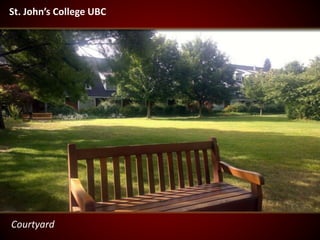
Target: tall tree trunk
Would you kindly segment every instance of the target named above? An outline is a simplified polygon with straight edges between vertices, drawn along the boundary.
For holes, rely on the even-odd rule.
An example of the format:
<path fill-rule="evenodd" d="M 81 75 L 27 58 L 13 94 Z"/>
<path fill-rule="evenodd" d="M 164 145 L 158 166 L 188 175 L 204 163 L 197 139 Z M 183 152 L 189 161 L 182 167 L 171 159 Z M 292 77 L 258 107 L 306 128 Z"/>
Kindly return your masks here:
<path fill-rule="evenodd" d="M 2 109 L 2 104 L 0 101 L 0 129 L 5 129 L 4 118 L 3 120 Z"/>
<path fill-rule="evenodd" d="M 148 119 L 151 118 L 151 101 L 149 100 L 147 100 L 147 116 L 146 116 Z"/>
<path fill-rule="evenodd" d="M 263 112 L 264 104 L 260 104 L 260 116 L 264 115 L 263 114 Z"/>
<path fill-rule="evenodd" d="M 199 102 L 199 118 L 203 117 L 202 116 L 202 110 L 203 104 L 201 100 L 197 101 Z"/>

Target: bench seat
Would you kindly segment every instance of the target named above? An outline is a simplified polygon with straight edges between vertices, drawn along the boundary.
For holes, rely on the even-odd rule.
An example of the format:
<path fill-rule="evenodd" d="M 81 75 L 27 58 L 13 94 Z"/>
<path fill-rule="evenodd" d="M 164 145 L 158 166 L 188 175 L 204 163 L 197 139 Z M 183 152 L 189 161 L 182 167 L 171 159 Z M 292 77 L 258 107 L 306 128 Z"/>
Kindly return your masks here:
<path fill-rule="evenodd" d="M 208 184 L 192 187 L 149 194 L 128 198 L 124 198 L 120 200 L 112 200 L 108 202 L 98 202 L 96 205 L 96 210 L 101 211 L 130 212 L 138 211 L 139 212 L 175 212 L 210 211 L 254 211 L 256 208 L 254 204 L 258 199 L 250 192 L 226 183 L 214 183 L 212 184 Z"/>

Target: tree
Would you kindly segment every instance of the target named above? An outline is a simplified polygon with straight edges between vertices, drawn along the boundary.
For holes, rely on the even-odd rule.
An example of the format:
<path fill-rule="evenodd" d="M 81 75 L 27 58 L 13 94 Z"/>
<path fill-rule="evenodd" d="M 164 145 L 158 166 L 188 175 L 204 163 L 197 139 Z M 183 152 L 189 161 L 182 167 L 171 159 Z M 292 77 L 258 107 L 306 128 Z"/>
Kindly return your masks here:
<path fill-rule="evenodd" d="M 152 105 L 155 101 L 169 97 L 174 91 L 176 82 L 175 77 L 175 67 L 179 58 L 179 53 L 176 42 L 170 41 L 162 37 L 150 37 L 152 34 L 148 31 L 129 31 L 128 33 L 120 32 L 120 49 L 118 57 L 112 66 L 114 75 L 111 80 L 118 85 L 118 94 L 125 97 L 129 97 L 137 101 L 144 101 L 147 107 L 147 117 L 151 118 L 151 109 Z M 139 37 L 142 41 L 136 41 Z"/>
<path fill-rule="evenodd" d="M 26 91 L 22 90 L 17 84 L 6 84 L 0 86 L 0 102 L 1 102 L 7 105 L 11 104 L 15 105 L 21 109 L 26 112 L 28 112 L 28 109 L 29 105 L 33 99 L 31 95 Z"/>
<path fill-rule="evenodd" d="M 270 102 L 269 92 L 272 91 L 270 84 L 271 82 L 270 80 L 272 73 L 269 73 L 262 72 L 254 74 L 248 76 L 248 77 L 244 78 L 242 92 L 243 90 L 244 95 L 255 103 L 257 103 L 260 109 L 260 117 L 263 113 L 263 110 L 265 106 L 266 103 Z"/>
<path fill-rule="evenodd" d="M 120 31 L 117 40 L 117 53 L 111 64 L 113 75 L 109 80 L 115 85 L 117 85 L 117 94 L 122 98 L 130 98 L 134 100 L 142 100 L 146 102 L 147 106 L 150 106 L 149 101 L 151 94 L 154 90 L 154 88 L 146 73 L 145 64 L 150 64 L 150 57 L 153 32 L 151 31 L 133 31 Z"/>
<path fill-rule="evenodd" d="M 0 30 L 0 57 L 5 58 L 5 61 L 1 61 L 0 69 L 0 84 L 16 84 L 23 90 L 27 91 L 35 98 L 46 102 L 61 101 L 67 96 L 73 99 L 79 99 L 85 92 L 84 85 L 91 82 L 92 74 L 85 64 L 76 53 L 76 49 L 74 43 L 74 36 L 72 31 L 19 30 Z M 1 116 L 0 121 L 0 127 L 4 128 L 3 120 Z"/>
<path fill-rule="evenodd" d="M 152 55 L 150 68 L 151 78 L 155 80 L 156 84 L 156 94 L 153 100 L 165 101 L 176 96 L 178 91 L 182 84 L 179 77 L 180 66 L 179 64 L 181 56 L 176 41 L 168 40 L 163 37 L 157 37 L 153 39 L 154 49 Z"/>
<path fill-rule="evenodd" d="M 306 71 L 300 74 L 302 76 L 304 84 L 299 88 L 297 89 L 300 94 L 299 101 L 300 104 L 303 105 L 304 112 L 302 116 L 308 119 L 319 120 L 320 120 L 320 57 L 316 57 L 316 58 L 312 60 L 310 65 L 306 70 Z"/>
<path fill-rule="evenodd" d="M 295 74 L 299 74 L 305 71 L 305 67 L 302 65 L 304 64 L 302 64 L 297 61 L 293 61 L 285 65 L 284 70 L 284 72 L 288 74 L 291 73 Z"/>
<path fill-rule="evenodd" d="M 284 69 L 273 76 L 272 84 L 273 94 L 277 99 L 285 104 L 287 112 L 288 117 L 293 119 L 300 118 L 320 120 L 320 59 L 318 57 L 312 60 L 310 65 L 306 68 L 296 61 L 294 61 L 285 66 Z"/>
<path fill-rule="evenodd" d="M 281 96 L 282 100 L 286 106 L 286 109 L 288 117 L 294 119 L 299 118 L 303 118 L 304 116 L 305 109 L 304 108 L 304 104 L 301 104 L 301 96 L 302 92 L 301 91 L 304 84 L 304 80 L 302 79 L 300 75 L 289 74 L 285 74 L 287 75 L 282 76 L 282 81 Z"/>
<path fill-rule="evenodd" d="M 199 116 L 202 117 L 202 107 L 206 101 L 210 101 L 214 103 L 220 103 L 228 99 L 231 95 L 235 82 L 232 77 L 234 70 L 228 63 L 226 56 L 218 50 L 216 44 L 209 40 L 203 42 L 199 37 L 193 41 L 187 43 L 182 46 L 182 60 L 187 67 L 184 73 L 185 77 L 184 82 L 185 88 L 184 86 L 185 93 L 189 99 L 198 101 L 199 107 Z"/>
<path fill-rule="evenodd" d="M 263 71 L 266 72 L 267 72 L 271 70 L 271 62 L 269 58 L 266 58 L 264 62 Z"/>

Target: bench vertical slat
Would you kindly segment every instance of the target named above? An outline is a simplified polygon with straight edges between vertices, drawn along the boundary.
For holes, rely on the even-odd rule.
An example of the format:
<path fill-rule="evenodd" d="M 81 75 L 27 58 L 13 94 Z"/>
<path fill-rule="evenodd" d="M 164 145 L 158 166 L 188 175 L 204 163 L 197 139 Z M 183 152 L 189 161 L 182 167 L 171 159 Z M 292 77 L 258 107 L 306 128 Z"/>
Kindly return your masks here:
<path fill-rule="evenodd" d="M 200 161 L 199 150 L 194 150 L 195 160 L 194 158 L 195 162 L 196 172 L 197 177 L 197 181 L 198 185 L 202 185 L 202 179 L 201 170 Z"/>
<path fill-rule="evenodd" d="M 158 159 L 158 170 L 160 186 L 160 191 L 165 191 L 166 187 L 165 186 L 164 169 L 163 161 L 163 157 L 162 153 L 158 153 L 157 155 Z"/>
<path fill-rule="evenodd" d="M 137 160 L 136 163 L 137 174 L 138 188 L 139 195 L 143 195 L 144 193 L 144 189 L 143 172 L 142 161 L 142 157 L 139 153 L 139 155 L 136 155 Z"/>
<path fill-rule="evenodd" d="M 132 197 L 133 195 L 133 191 L 132 176 L 131 159 L 129 155 L 125 156 L 125 169 L 126 181 L 126 185 L 127 197 Z"/>
<path fill-rule="evenodd" d="M 193 182 L 192 164 L 191 159 L 191 155 L 190 151 L 186 151 L 186 158 L 187 168 L 188 174 L 189 186 L 193 186 L 194 185 Z"/>
<path fill-rule="evenodd" d="M 213 180 L 215 183 L 220 182 L 222 182 L 222 174 L 220 166 L 220 157 L 219 148 L 217 144 L 217 140 L 214 138 L 212 138 L 212 143 L 211 156 L 213 168 Z"/>
<path fill-rule="evenodd" d="M 173 164 L 173 154 L 172 152 L 168 152 L 167 155 L 168 159 L 167 157 L 168 163 L 168 169 L 170 189 L 173 190 L 175 189 L 174 171 Z"/>
<path fill-rule="evenodd" d="M 119 157 L 114 157 L 112 158 L 113 162 L 113 166 L 114 180 L 114 198 L 116 199 L 120 199 L 121 197 L 121 191 L 120 174 Z"/>
<path fill-rule="evenodd" d="M 147 154 L 147 158 L 148 172 L 149 189 L 150 194 L 151 193 L 155 193 L 155 187 L 154 174 L 153 161 L 152 154 Z"/>
<path fill-rule="evenodd" d="M 68 144 L 67 150 L 68 154 L 68 169 L 69 187 L 69 210 L 72 211 L 73 207 L 76 206 L 77 206 L 77 204 L 71 192 L 70 185 L 70 179 L 73 178 L 78 178 L 78 160 L 76 154 L 77 151 L 76 146 L 75 144 Z"/>
<path fill-rule="evenodd" d="M 178 151 L 177 154 L 178 169 L 179 183 L 180 188 L 184 188 L 185 187 L 184 178 L 183 168 L 182 159 L 182 155 L 180 151 Z"/>
<path fill-rule="evenodd" d="M 93 159 L 86 159 L 87 167 L 87 183 L 88 193 L 93 197 L 91 198 L 95 199 L 95 192 L 94 175 L 94 163 Z"/>
<path fill-rule="evenodd" d="M 205 149 L 202 150 L 203 154 L 204 170 L 206 183 L 209 184 L 210 182 L 210 174 L 208 161 L 208 157 L 207 150 Z"/>
<path fill-rule="evenodd" d="M 100 166 L 101 184 L 101 197 L 102 201 L 108 201 L 109 197 L 108 190 L 108 184 L 107 167 L 107 159 L 105 158 L 101 158 L 100 161 Z"/>

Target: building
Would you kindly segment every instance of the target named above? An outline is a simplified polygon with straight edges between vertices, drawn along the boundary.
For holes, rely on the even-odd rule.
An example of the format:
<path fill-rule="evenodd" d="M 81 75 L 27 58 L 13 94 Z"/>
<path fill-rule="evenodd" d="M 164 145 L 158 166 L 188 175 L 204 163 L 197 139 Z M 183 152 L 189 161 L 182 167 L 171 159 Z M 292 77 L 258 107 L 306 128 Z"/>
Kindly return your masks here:
<path fill-rule="evenodd" d="M 242 85 L 243 79 L 247 76 L 258 73 L 259 72 L 263 71 L 263 68 L 261 67 L 252 66 L 242 65 L 237 65 L 233 64 L 232 66 L 233 66 L 235 70 L 234 73 L 234 79 L 239 85 L 240 86 Z"/>
<path fill-rule="evenodd" d="M 115 94 L 117 88 L 108 83 L 108 79 L 112 74 L 111 70 L 108 66 L 107 60 L 99 58 L 94 57 L 82 56 L 88 64 L 92 70 L 96 73 L 98 77 L 93 80 L 93 84 L 84 86 L 87 94 L 86 98 L 81 99 L 76 102 L 73 102 L 66 98 L 66 104 L 72 106 L 76 111 L 92 108 L 98 106 L 101 102 L 106 100 Z"/>
<path fill-rule="evenodd" d="M 231 101 L 231 103 L 240 102 L 246 102 L 247 100 L 243 95 L 240 90 L 240 89 L 243 85 L 243 82 L 244 78 L 253 74 L 255 74 L 263 71 L 263 67 L 250 66 L 244 65 L 239 65 L 233 64 L 234 69 L 235 69 L 233 77 L 236 82 L 236 87 L 240 88 L 239 89 L 239 90 L 236 94 L 235 99 L 234 97 Z"/>
<path fill-rule="evenodd" d="M 107 78 L 112 74 L 108 73 L 99 73 L 101 79 L 97 78 L 93 81 L 93 85 L 90 85 L 84 86 L 87 93 L 87 96 L 83 99 L 76 101 L 78 102 L 74 102 L 70 101 L 67 97 L 65 103 L 68 105 L 72 106 L 74 109 L 78 111 L 91 108 L 98 106 L 101 102 L 106 100 L 115 94 L 116 90 L 116 88 L 108 83 Z"/>

